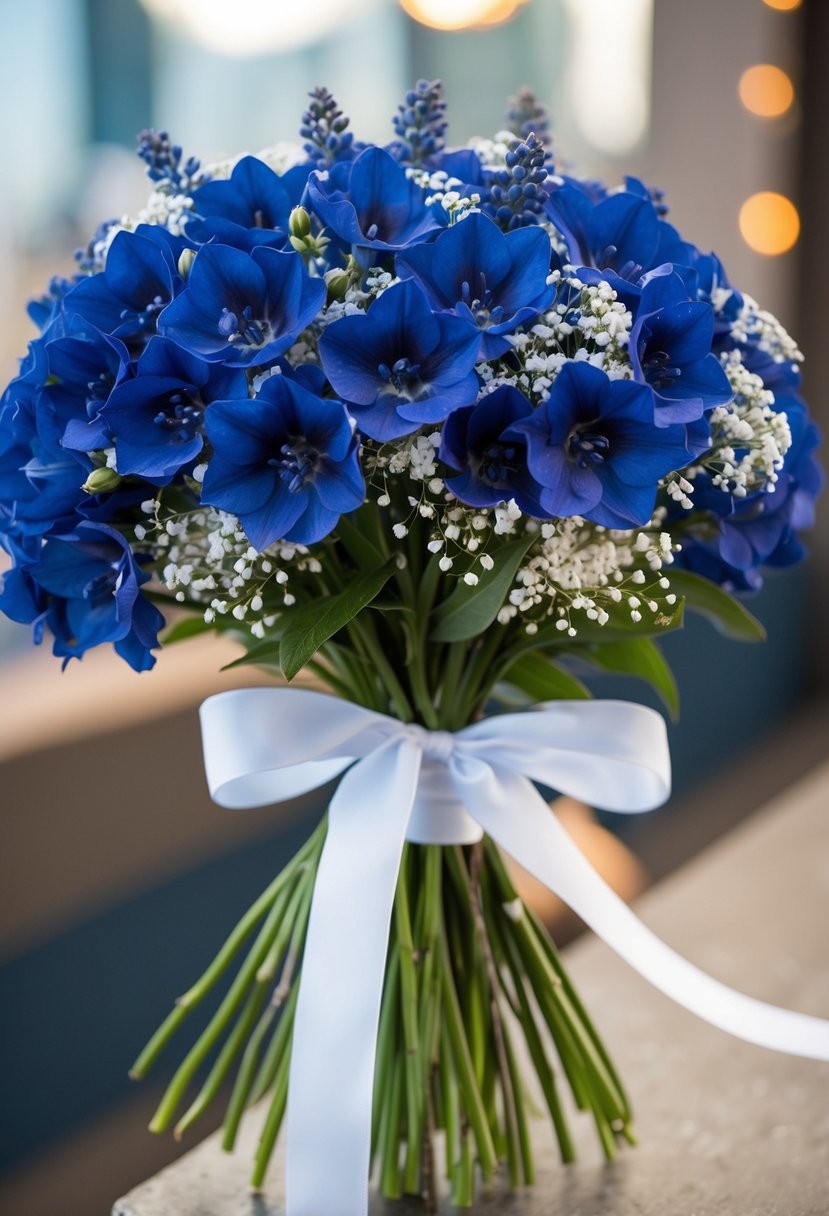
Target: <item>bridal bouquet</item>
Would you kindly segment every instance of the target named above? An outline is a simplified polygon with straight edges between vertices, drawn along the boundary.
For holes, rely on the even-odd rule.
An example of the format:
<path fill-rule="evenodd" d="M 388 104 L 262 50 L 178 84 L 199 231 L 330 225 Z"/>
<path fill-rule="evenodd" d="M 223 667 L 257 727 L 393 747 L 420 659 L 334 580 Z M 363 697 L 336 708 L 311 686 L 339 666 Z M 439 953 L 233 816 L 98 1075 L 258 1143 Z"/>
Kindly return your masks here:
<path fill-rule="evenodd" d="M 699 251 L 670 224 L 662 195 L 633 177 L 613 189 L 556 168 L 543 109 L 526 89 L 512 101 L 504 132 L 450 150 L 441 85 L 422 81 L 402 101 L 387 146 L 359 143 L 330 93 L 317 88 L 302 119 L 302 142 L 203 168 L 160 132 L 143 132 L 138 146 L 154 187 L 140 215 L 101 225 L 70 279 L 56 279 L 29 311 L 41 331 L 0 403 L 0 540 L 10 556 L 0 606 L 66 661 L 107 642 L 138 672 L 153 666 L 155 649 L 209 630 L 231 634 L 244 648 L 238 662 L 264 665 L 283 685 L 212 697 L 202 709 L 208 782 L 225 806 L 257 806 L 342 778 L 327 816 L 233 931 L 206 972 L 181 998 L 133 1067 L 142 1077 L 196 1005 L 214 1000 L 214 1015 L 180 1063 L 151 1125 L 184 1133 L 233 1079 L 223 1143 L 232 1148 L 243 1110 L 263 1096 L 269 1104 L 252 1179 L 261 1185 L 289 1099 L 288 1187 L 291 1216 L 360 1212 L 372 1167 L 384 1196 L 436 1193 L 441 1168 L 459 1206 L 502 1167 L 514 1188 L 533 1181 L 528 1100 L 518 1054 L 529 1056 L 564 1162 L 574 1156 L 561 1086 L 591 1115 L 607 1158 L 634 1135 L 626 1091 L 544 928 L 518 896 L 496 840 L 559 893 L 650 979 L 726 1029 L 786 1050 L 778 1011 L 717 1003 L 704 978 L 655 940 L 604 886 L 558 825 L 532 782 L 620 811 L 648 810 L 668 796 L 669 769 L 662 717 L 634 704 L 591 701 L 578 673 L 591 669 L 641 676 L 676 710 L 676 688 L 656 639 L 681 625 L 684 607 L 705 613 L 734 638 L 759 639 L 763 630 L 732 594 L 759 587 L 764 570 L 797 562 L 820 483 L 816 431 L 799 392 L 801 352 L 776 319 L 731 284 L 717 256 Z M 793 1051 L 826 1053 L 825 1025 L 802 1018 Z M 283 686 L 304 669 L 326 693 Z"/>

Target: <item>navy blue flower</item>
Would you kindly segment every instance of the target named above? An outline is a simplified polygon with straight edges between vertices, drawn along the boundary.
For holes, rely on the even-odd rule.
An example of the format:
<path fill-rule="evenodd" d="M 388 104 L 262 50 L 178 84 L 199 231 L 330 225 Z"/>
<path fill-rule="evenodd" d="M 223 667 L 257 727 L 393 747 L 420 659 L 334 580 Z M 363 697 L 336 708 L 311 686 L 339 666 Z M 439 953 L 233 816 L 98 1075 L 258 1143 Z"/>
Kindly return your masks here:
<path fill-rule="evenodd" d="M 85 496 L 81 487 L 93 465 L 85 454 L 67 451 L 60 445 L 64 422 L 56 417 L 45 396 L 42 386 L 47 375 L 48 358 L 46 345 L 41 341 L 32 345 L 27 371 L 10 384 L 0 402 L 0 532 L 20 538 L 40 536 L 57 526 L 68 527 L 74 522 L 76 509 Z"/>
<path fill-rule="evenodd" d="M 806 552 L 796 533 L 815 524 L 815 501 L 823 488 L 823 473 L 816 456 L 821 436 L 801 401 L 791 396 L 774 403 L 787 414 L 792 440 L 773 491 L 763 489 L 741 499 L 724 492 L 705 473 L 694 480 L 695 515 L 679 556 L 679 563 L 736 590 L 757 589 L 762 583 L 760 569 L 791 566 L 804 558 Z"/>
<path fill-rule="evenodd" d="M 544 214 L 547 192 L 545 184 L 548 176 L 546 153 L 542 142 L 531 132 L 525 139 L 511 142 L 505 158 L 505 168 L 492 172 L 489 176 L 489 188 L 482 200 L 482 208 L 506 231 L 538 224 Z"/>
<path fill-rule="evenodd" d="M 249 249 L 260 243 L 280 245 L 287 239 L 290 211 L 300 202 L 311 166 L 296 166 L 280 177 L 266 164 L 254 156 L 246 156 L 236 164 L 229 179 L 208 181 L 193 194 L 193 218 L 187 224 L 187 236 L 200 243 L 213 242 Z"/>
<path fill-rule="evenodd" d="M 549 114 L 546 107 L 541 103 L 529 87 L 523 85 L 514 96 L 508 98 L 505 116 L 506 130 L 513 132 L 520 140 L 524 140 L 533 133 L 547 148 L 552 142 L 552 131 Z"/>
<path fill-rule="evenodd" d="M 337 164 L 326 177 L 312 172 L 308 182 L 308 195 L 312 209 L 322 223 L 352 248 L 385 251 L 396 251 L 426 239 L 440 226 L 425 202 L 426 193 L 407 176 L 405 170 L 387 151 L 370 146 L 351 162 Z"/>
<path fill-rule="evenodd" d="M 205 476 L 201 500 L 238 516 L 252 544 L 261 551 L 277 540 L 311 545 L 329 535 L 342 514 L 355 510 L 364 501 L 365 487 L 359 464 L 359 444 L 342 401 L 319 397 L 286 376 L 277 374 L 266 379 L 256 399 L 214 402 L 206 414 L 205 427 L 214 452 Z"/>
<path fill-rule="evenodd" d="M 546 200 L 547 214 L 565 238 L 571 263 L 616 272 L 621 278 L 632 280 L 655 265 L 654 261 L 659 245 L 659 220 L 653 205 L 638 194 L 622 192 L 595 199 L 583 185 L 567 178 L 564 184 L 552 190 Z"/>
<path fill-rule="evenodd" d="M 419 165 L 431 163 L 435 157 L 441 153 L 445 144 L 445 135 L 448 125 L 445 115 L 446 109 L 442 82 L 421 79 L 409 90 L 392 121 L 397 138 L 388 150 L 401 162 L 411 165 Z"/>
<path fill-rule="evenodd" d="M 80 279 L 80 275 L 70 278 L 57 275 L 50 279 L 46 292 L 40 297 L 30 300 L 27 305 L 27 312 L 30 318 L 42 333 L 46 330 L 59 314 L 65 295 Z"/>
<path fill-rule="evenodd" d="M 157 322 L 160 333 L 207 361 L 249 366 L 271 362 L 288 349 L 318 312 L 326 295 L 324 281 L 310 278 L 300 255 L 259 245 L 249 253 L 224 245 L 202 246 L 194 259 L 186 289 L 164 311 Z"/>
<path fill-rule="evenodd" d="M 440 234 L 434 242 L 415 246 L 397 255 L 395 266 L 400 277 L 413 277 L 426 293 L 433 307 L 462 317 L 481 331 L 480 359 L 492 359 L 506 352 L 512 345 L 506 336 L 548 307 L 554 298 L 555 288 L 547 283 L 550 266 L 550 245 L 548 235 L 538 228 L 525 227 L 504 234 L 494 221 L 482 214 L 473 214 Z"/>
<path fill-rule="evenodd" d="M 136 153 L 147 164 L 147 174 L 151 181 L 161 184 L 162 189 L 179 193 L 187 193 L 192 187 L 193 183 L 204 176 L 199 161 L 194 157 L 188 157 L 182 165 L 183 152 L 181 146 L 174 144 L 166 131 L 147 129 L 138 133 Z"/>
<path fill-rule="evenodd" d="M 655 421 L 658 426 L 694 421 L 715 407 L 729 404 L 733 399 L 733 392 L 725 372 L 712 350 L 714 319 L 712 306 L 701 300 L 690 300 L 681 278 L 672 272 L 651 275 L 644 285 L 634 325 L 631 331 L 629 349 L 635 379 L 650 385 L 655 397 Z"/>
<path fill-rule="evenodd" d="M 318 344 L 324 369 L 336 392 L 349 403 L 363 433 L 373 439 L 385 441 L 413 432 L 426 423 L 439 422 L 455 409 L 470 404 L 477 397 L 478 383 L 474 370 L 480 338 L 479 331 L 457 316 L 433 313 L 426 297 L 414 281 L 409 280 L 390 288 L 377 298 L 365 315 L 349 315 L 329 325 Z"/>
<path fill-rule="evenodd" d="M 113 388 L 127 375 L 130 364 L 128 351 L 120 340 L 102 333 L 78 315 L 71 315 L 66 319 L 65 334 L 47 342 L 46 350 L 48 377 L 41 395 L 39 411 L 39 429 L 43 432 L 47 417 L 52 438 L 62 446 L 75 452 L 86 453 L 110 446 L 108 432 L 100 417 L 100 412 Z"/>
<path fill-rule="evenodd" d="M 117 471 L 122 475 L 139 475 L 156 485 L 165 485 L 181 470 L 192 464 L 202 450 L 204 411 L 210 402 L 219 399 L 248 398 L 247 379 L 244 370 L 204 362 L 167 339 L 158 336 L 150 342 L 136 365 L 134 376 L 120 384 L 112 393 L 102 411 L 102 418 L 115 445 Z"/>
<path fill-rule="evenodd" d="M 44 616 L 54 636 L 53 653 L 64 658 L 81 657 L 90 648 L 105 643 L 113 643 L 118 654 L 137 671 L 147 670 L 156 662 L 150 651 L 158 645 L 157 634 L 164 622 L 160 612 L 142 594 L 139 587 L 150 579 L 148 574 L 141 572 L 125 539 L 115 530 L 104 524 L 81 522 L 69 533 L 47 539 L 37 556 L 19 565 L 9 597 L 18 610 L 25 607 L 24 580 L 27 585 L 33 622 Z"/>
<path fill-rule="evenodd" d="M 324 166 L 340 161 L 352 160 L 357 150 L 352 132 L 348 130 L 350 120 L 339 107 L 332 93 L 324 87 L 317 87 L 308 94 L 311 100 L 307 109 L 303 112 L 300 133 L 306 141 L 303 146 L 310 160 Z"/>
<path fill-rule="evenodd" d="M 658 479 L 667 473 L 689 463 L 684 425 L 655 427 L 652 391 L 647 386 L 624 380 L 611 381 L 602 371 L 582 361 L 567 363 L 553 384 L 549 398 L 530 418 L 517 422 L 505 432 L 505 438 L 518 437 L 526 441 L 529 472 L 544 489 L 539 501 L 547 516 L 579 515 L 604 526 L 624 529 L 648 523 L 654 509 Z"/>
<path fill-rule="evenodd" d="M 515 387 L 505 385 L 484 396 L 474 405 L 457 410 L 448 417 L 442 429 L 440 459 L 461 474 L 446 479 L 447 488 L 462 502 L 475 507 L 491 507 L 504 500 L 514 499 L 521 511 L 539 518 L 545 515 L 539 501 L 543 488 L 530 474 L 527 463 L 527 445 L 524 438 L 518 435 L 504 436 L 513 424 L 532 416 L 533 406 Z"/>
<path fill-rule="evenodd" d="M 183 285 L 176 268 L 178 254 L 185 244 L 180 238 L 175 238 L 159 225 L 140 225 L 135 232 L 120 231 L 111 242 L 104 271 L 83 278 L 64 296 L 64 308 L 67 313 L 76 312 L 101 331 L 119 338 L 132 348 L 141 345 L 154 334 L 158 315 Z"/>

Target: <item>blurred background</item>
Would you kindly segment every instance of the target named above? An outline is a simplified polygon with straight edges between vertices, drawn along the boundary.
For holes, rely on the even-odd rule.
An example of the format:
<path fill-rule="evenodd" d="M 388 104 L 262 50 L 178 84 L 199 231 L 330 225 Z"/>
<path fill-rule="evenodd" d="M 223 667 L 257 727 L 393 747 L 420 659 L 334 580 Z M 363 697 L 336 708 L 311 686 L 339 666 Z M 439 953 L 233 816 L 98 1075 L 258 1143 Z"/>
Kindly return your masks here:
<path fill-rule="evenodd" d="M 392 116 L 407 87 L 420 76 L 444 80 L 455 144 L 502 127 L 505 98 L 528 84 L 553 114 L 557 160 L 612 182 L 631 172 L 666 191 L 673 221 L 690 240 L 721 255 L 733 281 L 782 318 L 807 353 L 805 391 L 817 418 L 829 426 L 823 363 L 829 255 L 824 216 L 829 180 L 824 121 L 829 108 L 829 4 L 817 0 L 443 0 L 0 0 L 0 164 L 0 380 L 10 379 L 32 335 L 24 307 L 56 271 L 64 274 L 101 219 L 136 211 L 147 194 L 143 165 L 132 153 L 137 130 L 156 125 L 204 162 L 294 138 L 309 88 L 331 87 L 359 138 L 386 142 Z M 240 684 L 238 673 L 214 674 L 228 657 L 217 638 L 164 652 L 152 677 L 136 676 L 114 657 L 94 653 L 62 674 L 49 653 L 31 649 L 28 631 L 0 618 L 0 1213 L 92 1215 L 182 1149 L 144 1132 L 162 1082 L 131 1088 L 126 1071 L 151 1029 L 215 951 L 223 935 L 308 832 L 321 800 L 284 811 L 233 814 L 211 806 L 203 786 L 195 707 L 208 692 Z M 682 692 L 682 720 L 671 728 L 677 791 L 668 808 L 630 824 L 597 825 L 570 807 L 570 824 L 627 894 L 677 866 L 824 757 L 828 730 L 829 526 L 825 506 L 809 564 L 768 584 L 751 605 L 770 633 L 762 650 L 727 642 L 699 620 L 665 642 Z M 597 693 L 650 700 L 642 687 L 597 679 Z"/>

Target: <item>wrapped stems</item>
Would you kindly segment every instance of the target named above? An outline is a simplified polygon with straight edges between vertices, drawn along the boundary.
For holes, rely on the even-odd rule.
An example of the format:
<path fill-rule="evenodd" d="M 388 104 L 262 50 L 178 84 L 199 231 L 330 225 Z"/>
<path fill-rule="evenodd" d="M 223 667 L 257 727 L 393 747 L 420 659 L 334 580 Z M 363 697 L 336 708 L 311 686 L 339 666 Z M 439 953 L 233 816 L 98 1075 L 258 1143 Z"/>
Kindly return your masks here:
<path fill-rule="evenodd" d="M 436 1210 L 440 1162 L 436 1142 L 443 1140 L 445 1173 L 454 1205 L 471 1206 L 478 1185 L 502 1173 L 512 1190 L 531 1184 L 535 1175 L 529 1116 L 535 1109 L 522 1077 L 522 1057 L 528 1056 L 563 1162 L 576 1155 L 559 1088 L 564 1079 L 577 1107 L 591 1113 L 605 1156 L 614 1157 L 620 1138 L 633 1142 L 630 1105 L 606 1049 L 582 1005 L 542 924 L 521 903 L 496 845 L 487 839 L 472 847 L 405 846 L 395 900 L 377 1042 L 372 1130 L 372 1166 L 376 1184 L 387 1199 L 409 1194 L 424 1196 L 429 1211 Z M 204 975 L 184 996 L 136 1062 L 133 1075 L 144 1075 L 191 1008 L 205 1000 L 235 961 L 237 972 L 209 1023 L 176 1072 L 151 1123 L 155 1132 L 170 1128 L 198 1075 L 202 1086 L 174 1127 L 177 1136 L 189 1129 L 219 1095 L 236 1068 L 224 1123 L 223 1148 L 232 1150 L 244 1109 L 265 1096 L 268 1103 L 251 1179 L 254 1188 L 262 1187 L 285 1113 L 294 1015 L 314 879 L 325 835 L 324 821 L 301 851 L 245 915 Z M 238 961 L 243 944 L 253 936 L 246 955 Z"/>

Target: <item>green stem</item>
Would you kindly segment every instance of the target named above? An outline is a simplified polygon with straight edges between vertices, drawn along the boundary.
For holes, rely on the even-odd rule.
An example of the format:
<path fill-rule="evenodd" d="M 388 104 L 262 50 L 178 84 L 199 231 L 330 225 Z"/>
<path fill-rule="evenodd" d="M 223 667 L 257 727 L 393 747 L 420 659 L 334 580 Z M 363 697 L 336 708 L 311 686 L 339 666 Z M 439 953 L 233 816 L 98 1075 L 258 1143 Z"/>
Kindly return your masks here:
<path fill-rule="evenodd" d="M 175 1139 L 180 1140 L 188 1129 L 203 1115 L 215 1097 L 229 1072 L 234 1060 L 240 1052 L 254 1027 L 267 994 L 266 986 L 258 984 L 251 992 L 232 1032 L 225 1042 L 219 1055 L 196 1098 L 177 1124 L 174 1130 Z"/>
<path fill-rule="evenodd" d="M 180 1065 L 168 1087 L 150 1124 L 150 1131 L 162 1132 L 167 1129 L 191 1081 L 202 1063 L 220 1038 L 245 996 L 278 930 L 284 912 L 285 894 L 283 890 L 273 906 L 253 947 L 224 999 L 205 1030 Z"/>
<path fill-rule="evenodd" d="M 489 999 L 491 1037 L 500 1076 L 506 1131 L 507 1155 L 511 1186 L 516 1189 L 521 1185 L 521 1160 L 523 1148 L 518 1107 L 521 1099 L 514 1086 L 514 1068 L 510 1067 L 507 1033 L 501 1014 L 498 994 L 500 987 L 499 978 L 485 919 L 480 878 L 484 857 L 483 846 L 479 843 L 472 847 L 468 881 L 470 903 L 477 930 L 479 946 L 484 963 Z"/>
<path fill-rule="evenodd" d="M 526 911 L 537 938 L 552 967 L 561 980 L 563 988 L 573 1008 L 588 1034 L 609 1075 L 612 1079 L 619 1100 L 624 1109 L 626 1118 L 632 1118 L 632 1108 L 625 1088 L 601 1037 L 596 1029 L 561 962 L 554 944 L 546 930 L 535 912 L 529 907 Z"/>
<path fill-rule="evenodd" d="M 568 1163 L 575 1160 L 575 1150 L 570 1132 L 558 1094 L 553 1071 L 548 1059 L 535 1018 L 527 996 L 524 973 L 517 948 L 507 920 L 501 931 L 489 901 L 486 906 L 487 919 L 493 936 L 499 936 L 504 958 L 510 973 L 518 1007 L 516 1012 L 530 1055 L 554 1128 L 562 1161 Z"/>
<path fill-rule="evenodd" d="M 299 983 L 297 978 L 285 1003 L 275 1032 L 269 1044 L 251 1089 L 250 1104 L 257 1102 L 272 1085 L 280 1069 L 283 1059 L 290 1055 L 290 1047 Z"/>
<path fill-rule="evenodd" d="M 530 1133 L 528 1124 L 523 1082 L 507 1027 L 504 1025 L 503 1032 L 506 1058 L 514 1099 L 517 1129 L 517 1134 L 523 1185 L 532 1186 L 535 1179 L 535 1166 Z"/>
<path fill-rule="evenodd" d="M 262 1015 L 248 1042 L 243 1055 L 223 1124 L 222 1149 L 228 1153 L 234 1148 L 240 1122 L 247 1105 L 263 1043 L 277 1014 L 276 1010 L 270 1003 Z"/>
<path fill-rule="evenodd" d="M 447 1179 L 452 1179 L 456 1162 L 455 1153 L 459 1153 L 460 1131 L 460 1118 L 457 1080 L 452 1065 L 451 1049 L 445 1019 L 441 1019 L 439 1035 L 439 1081 L 443 1122 L 445 1133 L 445 1170 Z"/>
<path fill-rule="evenodd" d="M 273 1151 L 286 1108 L 290 1057 L 287 1052 L 281 1060 L 277 1074 L 271 1104 L 263 1128 L 256 1156 L 251 1182 L 251 1187 L 255 1190 L 261 1189 Z"/>
<path fill-rule="evenodd" d="M 447 647 L 444 661 L 441 672 L 442 677 L 439 692 L 439 726 L 443 729 L 458 729 L 470 720 L 463 717 L 462 692 L 462 684 L 469 644 L 460 641 Z"/>
<path fill-rule="evenodd" d="M 366 612 L 351 621 L 348 630 L 358 637 L 367 655 L 373 664 L 398 718 L 404 723 L 413 721 L 413 715 L 408 698 L 378 638 L 374 623 Z"/>
<path fill-rule="evenodd" d="M 401 1124 L 403 1101 L 404 1075 L 404 1057 L 398 1051 L 393 1062 L 389 1100 L 383 1126 L 381 1154 L 381 1173 L 380 1182 L 382 1193 L 385 1198 L 398 1199 L 402 1196 L 401 1175 L 399 1163 L 399 1147 L 401 1136 Z"/>
<path fill-rule="evenodd" d="M 199 1004 L 222 976 L 255 926 L 271 907 L 289 882 L 293 881 L 298 867 L 314 849 L 319 837 L 325 834 L 327 820 L 323 820 L 310 838 L 239 921 L 205 972 L 187 992 L 177 999 L 175 1007 L 149 1041 L 132 1066 L 129 1074 L 135 1079 L 143 1078 L 180 1025 L 192 1009 Z"/>
<path fill-rule="evenodd" d="M 399 1009 L 399 984 L 400 968 L 399 949 L 397 941 L 393 940 L 390 945 L 389 958 L 383 992 L 376 1056 L 372 1111 L 371 1161 L 373 1166 L 379 1140 L 384 1096 L 391 1082 L 397 1025 L 396 1020 Z"/>
<path fill-rule="evenodd" d="M 439 944 L 444 1015 L 446 1019 L 447 1032 L 460 1090 L 461 1098 L 475 1136 L 480 1164 L 485 1178 L 491 1177 L 497 1166 L 497 1157 L 492 1139 L 485 1109 L 475 1075 L 448 955 L 445 938 Z"/>
<path fill-rule="evenodd" d="M 411 867 L 411 847 L 406 845 L 396 889 L 394 907 L 400 970 L 400 1005 L 403 1034 L 407 1137 L 407 1146 L 405 1188 L 408 1193 L 418 1193 L 421 1114 L 423 1103 L 421 1049 L 418 1026 L 418 982 L 415 963 L 410 911 L 408 901 L 408 873 Z"/>

